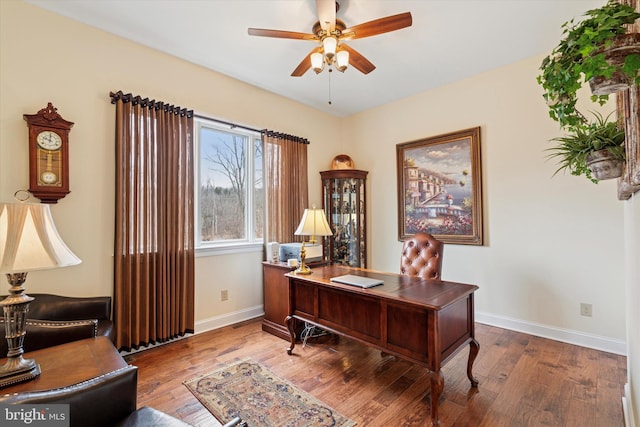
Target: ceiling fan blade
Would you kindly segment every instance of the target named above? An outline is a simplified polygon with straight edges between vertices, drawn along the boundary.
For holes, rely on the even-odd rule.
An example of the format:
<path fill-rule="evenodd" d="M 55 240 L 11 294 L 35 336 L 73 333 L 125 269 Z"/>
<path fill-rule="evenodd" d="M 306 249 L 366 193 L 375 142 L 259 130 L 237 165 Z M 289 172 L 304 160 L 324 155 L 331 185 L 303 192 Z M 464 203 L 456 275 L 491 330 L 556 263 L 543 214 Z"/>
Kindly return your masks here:
<path fill-rule="evenodd" d="M 318 20 L 323 30 L 330 34 L 335 29 L 336 15 L 336 4 L 335 0 L 316 0 L 317 11 L 318 15 Z"/>
<path fill-rule="evenodd" d="M 306 73 L 311 67 L 311 55 L 314 53 L 323 51 L 320 47 L 316 47 L 305 57 L 292 73 L 291 76 L 295 77 L 299 77 Z"/>
<path fill-rule="evenodd" d="M 308 33 L 293 32 L 289 31 L 277 30 L 266 29 L 252 28 L 248 28 L 248 34 L 254 36 L 268 37 L 279 38 L 294 39 L 307 40 L 316 40 L 317 38 L 315 35 Z"/>
<path fill-rule="evenodd" d="M 408 27 L 412 25 L 412 17 L 410 12 L 403 13 L 374 20 L 348 28 L 342 31 L 343 35 L 342 39 L 355 39 L 368 37 L 393 31 Z"/>
<path fill-rule="evenodd" d="M 349 63 L 355 68 L 364 74 L 368 74 L 376 68 L 374 64 L 373 64 L 361 54 L 352 48 L 347 45 L 343 43 L 339 46 L 343 49 L 349 52 Z"/>

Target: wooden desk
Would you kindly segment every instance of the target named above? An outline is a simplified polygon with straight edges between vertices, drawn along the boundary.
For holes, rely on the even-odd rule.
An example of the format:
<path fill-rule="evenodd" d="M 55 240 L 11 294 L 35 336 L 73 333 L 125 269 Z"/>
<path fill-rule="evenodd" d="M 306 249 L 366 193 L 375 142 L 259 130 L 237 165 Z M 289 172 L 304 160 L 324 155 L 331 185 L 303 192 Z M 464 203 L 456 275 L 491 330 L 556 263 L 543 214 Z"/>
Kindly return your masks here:
<path fill-rule="evenodd" d="M 290 311 L 289 306 L 289 284 L 285 274 L 291 272 L 294 268 L 288 266 L 287 262 L 272 262 L 264 261 L 263 267 L 264 315 L 262 323 L 262 330 L 268 332 L 288 341 L 289 333 L 285 320 Z M 320 266 L 328 265 L 328 261 L 311 262 L 308 265 L 312 270 Z"/>
<path fill-rule="evenodd" d="M 127 366 L 127 364 L 108 338 L 102 336 L 72 342 L 31 352 L 23 354 L 25 359 L 35 359 L 41 368 L 41 374 L 33 380 L 13 385 L 0 389 L 0 394 L 7 394 L 20 392 L 48 390 L 67 386 L 79 383 Z M 0 364 L 5 363 L 6 359 L 1 359 Z"/>
<path fill-rule="evenodd" d="M 286 352 L 291 355 L 295 345 L 295 319 L 306 321 L 333 332 L 352 338 L 381 350 L 427 367 L 430 372 L 431 394 L 431 425 L 439 425 L 438 414 L 438 401 L 444 387 L 444 380 L 440 367 L 466 345 L 471 345 L 466 372 L 473 388 L 479 384 L 472 374 L 472 366 L 480 348 L 474 333 L 474 306 L 473 293 L 479 288 L 474 285 L 423 279 L 390 273 L 334 265 L 314 269 L 311 275 L 306 276 L 289 273 L 290 314 L 287 318 L 290 334 L 290 346 Z M 366 289 L 330 282 L 330 277 L 351 274 L 384 280 L 384 285 Z"/>

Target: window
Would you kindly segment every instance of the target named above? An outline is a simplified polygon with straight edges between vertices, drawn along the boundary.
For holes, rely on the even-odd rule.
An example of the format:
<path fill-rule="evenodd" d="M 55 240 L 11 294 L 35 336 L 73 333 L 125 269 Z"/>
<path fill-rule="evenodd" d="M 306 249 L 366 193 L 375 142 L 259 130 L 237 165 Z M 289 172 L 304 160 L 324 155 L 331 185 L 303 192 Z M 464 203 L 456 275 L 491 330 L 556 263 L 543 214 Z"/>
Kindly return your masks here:
<path fill-rule="evenodd" d="M 196 181 L 196 248 L 203 249 L 220 250 L 261 247 L 263 239 L 264 195 L 262 165 L 262 142 L 260 133 L 230 127 L 198 117 L 195 121 L 196 127 L 196 158 L 198 163 Z"/>

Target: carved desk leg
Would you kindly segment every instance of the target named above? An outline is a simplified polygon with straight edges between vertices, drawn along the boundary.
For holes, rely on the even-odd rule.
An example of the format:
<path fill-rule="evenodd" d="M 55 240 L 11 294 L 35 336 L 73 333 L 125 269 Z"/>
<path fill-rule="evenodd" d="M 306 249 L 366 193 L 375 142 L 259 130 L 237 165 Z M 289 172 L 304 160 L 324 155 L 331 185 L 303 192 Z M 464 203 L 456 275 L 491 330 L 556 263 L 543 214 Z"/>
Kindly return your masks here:
<path fill-rule="evenodd" d="M 431 390 L 431 426 L 434 427 L 440 426 L 438 415 L 439 400 L 441 395 L 444 388 L 444 378 L 442 373 L 439 369 L 438 371 L 429 371 L 430 376 Z"/>
<path fill-rule="evenodd" d="M 291 355 L 293 350 L 295 346 L 296 337 L 295 330 L 295 319 L 291 316 L 287 316 L 285 320 L 288 329 L 290 334 L 290 346 L 287 350 L 287 355 Z"/>
<path fill-rule="evenodd" d="M 472 371 L 473 364 L 478 354 L 479 350 L 479 344 L 474 338 L 470 343 L 470 349 L 467 368 L 467 375 L 471 383 L 471 387 L 478 387 L 478 380 L 473 376 Z"/>

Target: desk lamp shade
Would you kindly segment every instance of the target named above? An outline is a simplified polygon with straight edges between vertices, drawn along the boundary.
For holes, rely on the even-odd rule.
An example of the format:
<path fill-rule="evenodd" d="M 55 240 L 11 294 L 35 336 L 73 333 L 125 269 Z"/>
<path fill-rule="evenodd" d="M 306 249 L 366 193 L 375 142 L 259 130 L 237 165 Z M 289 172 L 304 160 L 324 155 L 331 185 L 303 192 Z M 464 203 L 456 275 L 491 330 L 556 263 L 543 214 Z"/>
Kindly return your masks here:
<path fill-rule="evenodd" d="M 315 244 L 317 241 L 315 236 L 330 236 L 333 234 L 326 218 L 324 210 L 313 208 L 309 209 L 305 209 L 300 223 L 294 234 L 304 236 L 310 236 L 309 243 Z M 301 256 L 301 262 L 299 268 L 293 273 L 300 274 L 310 274 L 311 270 L 306 266 L 304 261 L 306 256 L 306 252 L 304 246 L 305 242 L 303 240 L 301 247 L 300 258 Z"/>
<path fill-rule="evenodd" d="M 28 271 L 50 269 L 76 265 L 82 261 L 72 253 L 63 241 L 57 231 L 48 204 L 14 203 L 0 203 L 0 273 L 5 273 L 10 284 L 9 296 L 0 303 L 4 313 L 4 328 L 9 350 L 6 363 L 0 367 L 0 387 L 35 378 L 41 371 L 35 360 L 22 358 L 26 319 L 29 303 L 34 299 L 24 293 L 24 284 Z"/>

